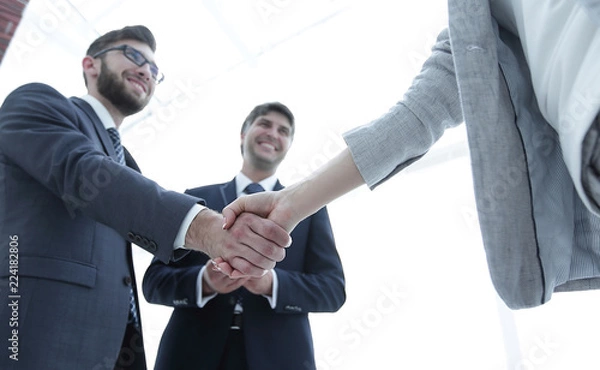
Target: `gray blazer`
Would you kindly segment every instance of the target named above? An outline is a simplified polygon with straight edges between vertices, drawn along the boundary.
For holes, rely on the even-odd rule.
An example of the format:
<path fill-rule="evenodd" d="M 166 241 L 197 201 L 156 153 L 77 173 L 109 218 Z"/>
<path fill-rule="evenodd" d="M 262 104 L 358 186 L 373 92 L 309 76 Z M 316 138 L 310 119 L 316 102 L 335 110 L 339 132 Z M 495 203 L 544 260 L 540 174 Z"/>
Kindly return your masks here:
<path fill-rule="evenodd" d="M 600 220 L 584 207 L 575 190 L 563 161 L 557 135 L 539 112 L 519 38 L 498 25 L 487 2 L 476 0 L 449 0 L 449 27 L 440 34 L 431 54 L 402 101 L 377 120 L 346 133 L 345 138 L 360 171 L 370 188 L 374 188 L 425 154 L 446 129 L 465 122 L 470 150 L 475 194 L 481 231 L 492 281 L 499 295 L 510 308 L 517 309 L 538 306 L 548 301 L 554 291 L 593 289 L 600 287 Z M 598 2 L 584 1 L 594 19 L 600 20 Z"/>

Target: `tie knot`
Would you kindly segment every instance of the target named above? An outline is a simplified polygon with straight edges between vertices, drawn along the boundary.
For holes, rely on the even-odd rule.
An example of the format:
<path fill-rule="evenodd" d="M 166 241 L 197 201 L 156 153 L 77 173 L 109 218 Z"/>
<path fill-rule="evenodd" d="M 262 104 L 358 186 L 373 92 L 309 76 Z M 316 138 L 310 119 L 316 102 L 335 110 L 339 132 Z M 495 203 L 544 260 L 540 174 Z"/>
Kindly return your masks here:
<path fill-rule="evenodd" d="M 261 192 L 265 191 L 264 190 L 264 189 L 260 184 L 256 183 L 250 183 L 244 190 L 244 192 L 247 194 L 251 194 Z"/>

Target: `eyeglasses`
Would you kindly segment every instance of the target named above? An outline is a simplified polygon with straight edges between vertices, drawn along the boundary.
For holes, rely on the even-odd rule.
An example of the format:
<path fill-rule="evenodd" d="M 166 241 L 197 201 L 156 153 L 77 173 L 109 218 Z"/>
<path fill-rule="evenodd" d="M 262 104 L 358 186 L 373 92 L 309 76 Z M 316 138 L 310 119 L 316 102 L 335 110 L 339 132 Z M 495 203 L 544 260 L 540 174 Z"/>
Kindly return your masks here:
<path fill-rule="evenodd" d="M 164 74 L 160 72 L 158 67 L 155 63 L 148 60 L 141 52 L 134 48 L 130 46 L 126 45 L 117 46 L 105 49 L 93 55 L 92 58 L 96 58 L 110 51 L 117 50 L 121 50 L 126 58 L 128 59 L 139 67 L 140 67 L 147 63 L 149 64 L 152 77 L 157 85 L 164 80 Z"/>

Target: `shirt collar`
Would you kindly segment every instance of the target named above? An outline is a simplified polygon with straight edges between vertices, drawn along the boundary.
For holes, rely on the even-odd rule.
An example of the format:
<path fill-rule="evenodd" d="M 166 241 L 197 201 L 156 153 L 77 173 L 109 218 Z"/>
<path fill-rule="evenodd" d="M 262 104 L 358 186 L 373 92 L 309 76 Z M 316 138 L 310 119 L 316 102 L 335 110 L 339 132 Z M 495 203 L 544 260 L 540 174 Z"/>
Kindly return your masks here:
<path fill-rule="evenodd" d="M 92 108 L 101 121 L 105 128 L 106 129 L 112 128 L 116 128 L 114 121 L 108 111 L 102 104 L 99 100 L 91 95 L 88 94 L 81 97 L 81 99 L 87 102 Z"/>
<path fill-rule="evenodd" d="M 236 196 L 238 197 L 245 193 L 242 192 L 246 187 L 248 185 L 254 181 L 250 180 L 247 176 L 240 172 L 235 178 L 236 188 Z M 264 189 L 268 191 L 272 191 L 277 183 L 277 179 L 276 175 L 273 175 L 267 178 L 266 178 L 259 182 L 259 183 Z"/>

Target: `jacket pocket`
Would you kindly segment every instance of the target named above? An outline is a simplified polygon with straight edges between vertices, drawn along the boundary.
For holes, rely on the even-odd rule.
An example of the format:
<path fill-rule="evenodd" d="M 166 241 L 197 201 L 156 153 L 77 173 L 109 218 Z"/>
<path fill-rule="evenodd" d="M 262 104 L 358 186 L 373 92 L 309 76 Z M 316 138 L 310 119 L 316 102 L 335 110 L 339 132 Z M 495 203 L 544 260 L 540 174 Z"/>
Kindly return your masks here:
<path fill-rule="evenodd" d="M 31 256 L 21 255 L 19 259 L 19 276 L 38 278 L 60 281 L 83 286 L 88 288 L 92 288 L 96 285 L 97 270 L 96 266 L 72 260 L 41 256 Z"/>

